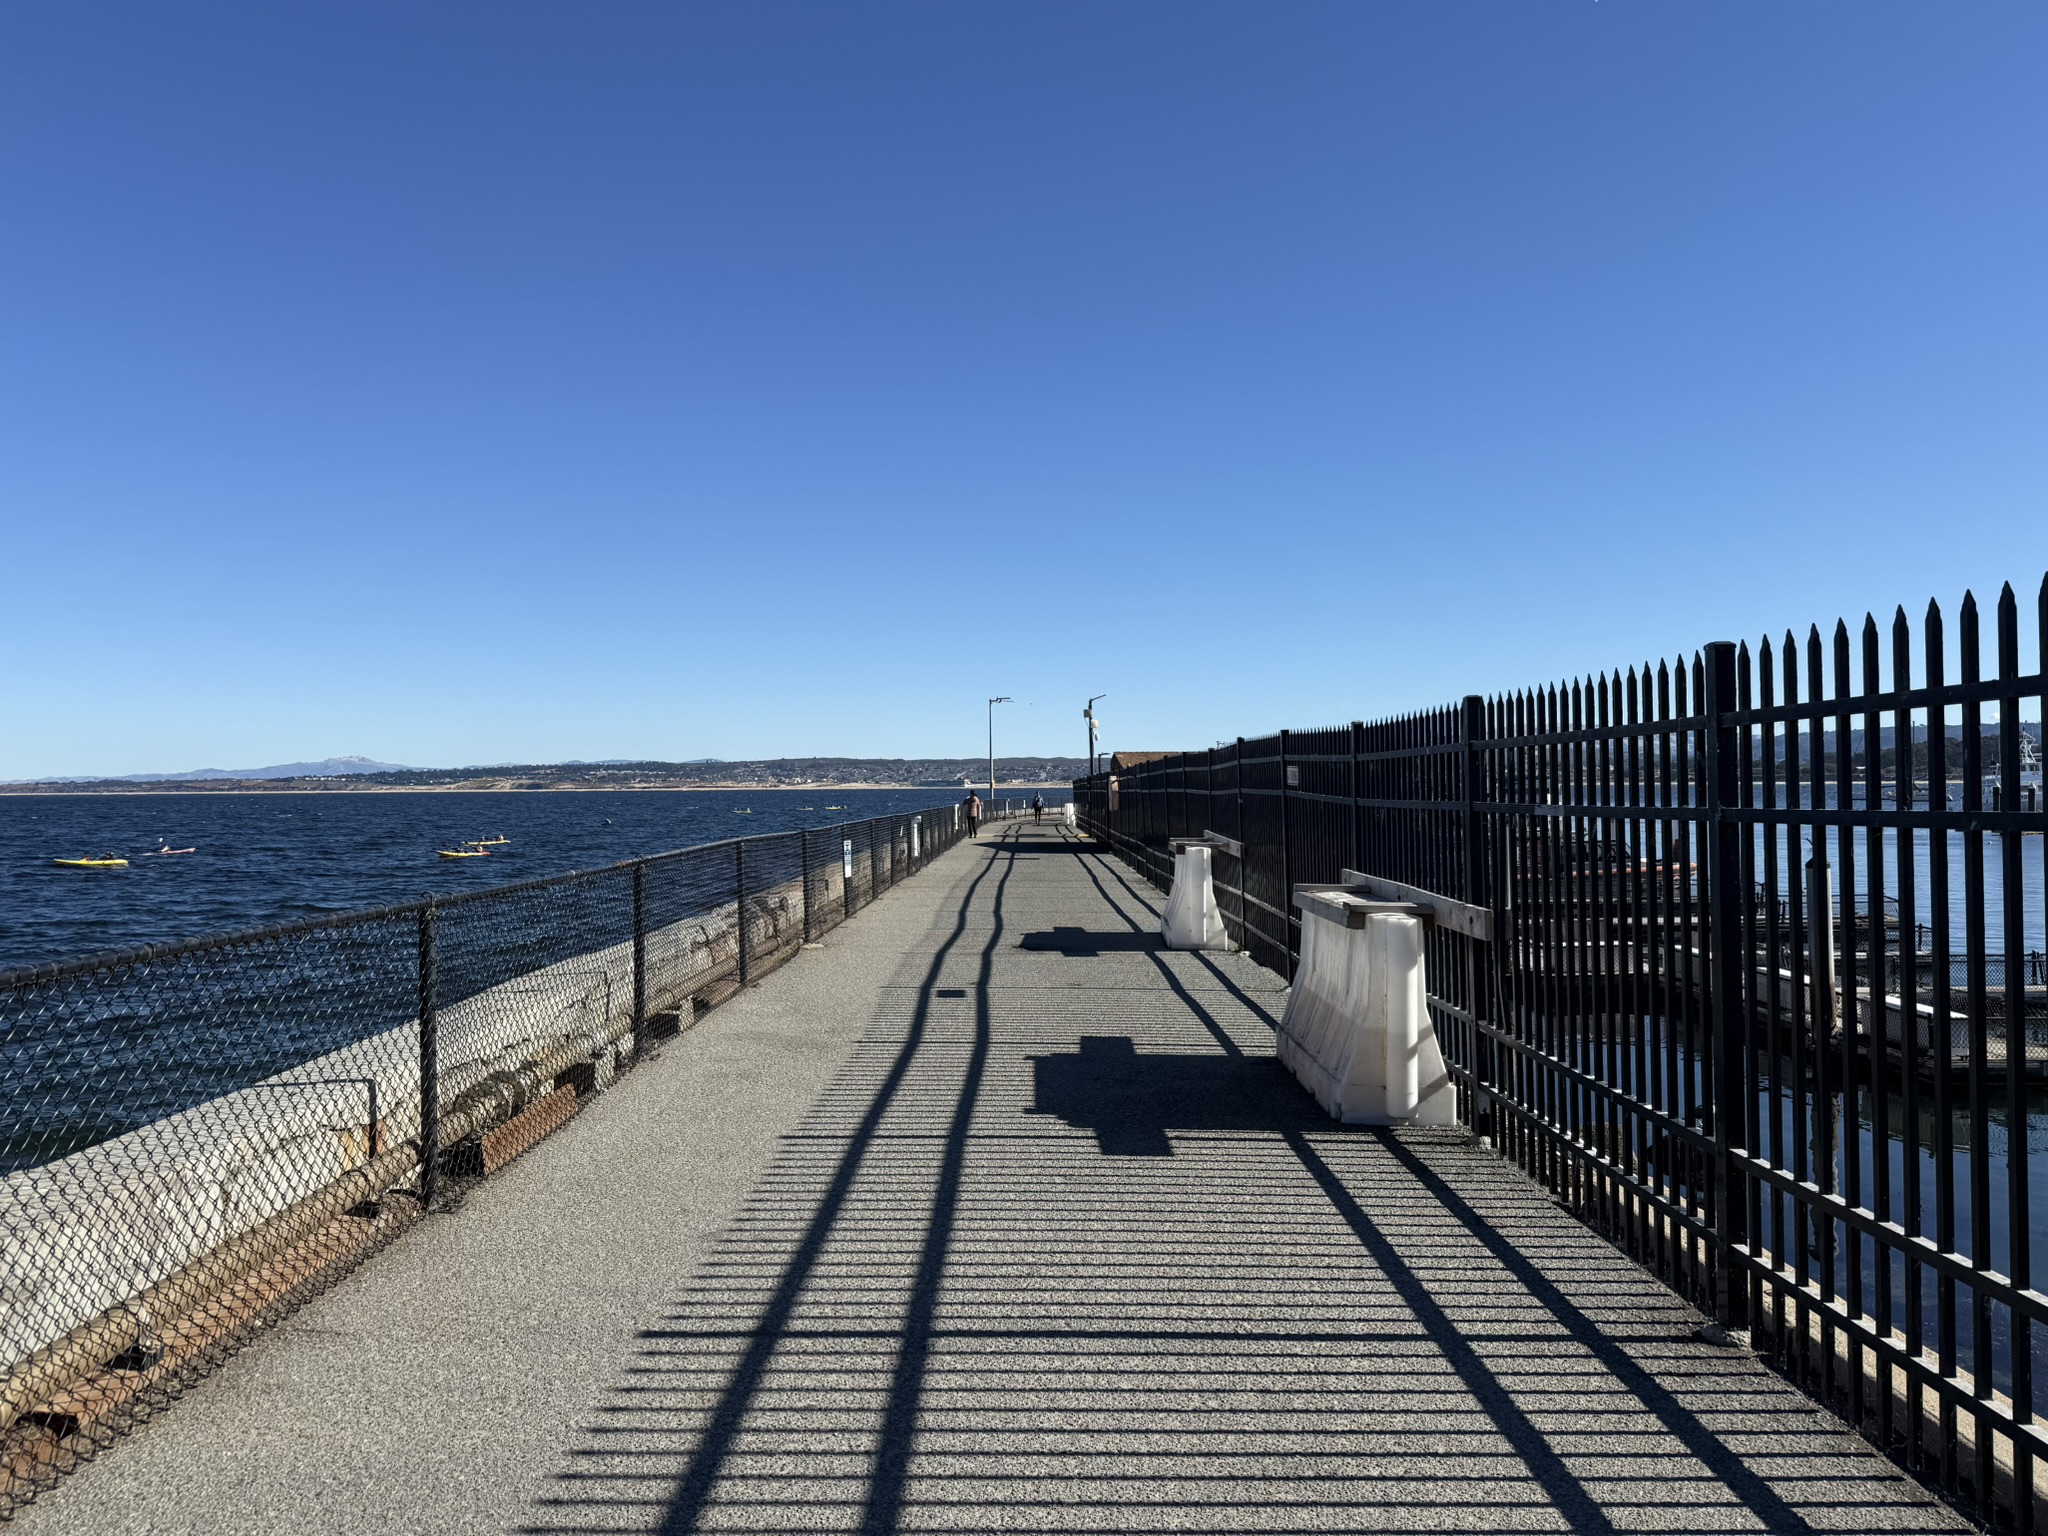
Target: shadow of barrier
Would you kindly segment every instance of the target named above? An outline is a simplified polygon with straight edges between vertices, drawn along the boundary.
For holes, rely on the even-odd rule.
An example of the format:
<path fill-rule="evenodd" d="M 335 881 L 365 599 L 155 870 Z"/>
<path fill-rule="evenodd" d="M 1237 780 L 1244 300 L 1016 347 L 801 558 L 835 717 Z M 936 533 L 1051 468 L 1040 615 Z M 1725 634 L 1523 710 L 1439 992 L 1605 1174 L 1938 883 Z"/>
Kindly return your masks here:
<path fill-rule="evenodd" d="M 1171 1157 L 1170 1131 L 1328 1131 L 1331 1123 L 1272 1057 L 1140 1053 L 1129 1036 L 1082 1036 L 1077 1051 L 1032 1057 L 1032 1114 L 1051 1115 L 1070 1127 L 1092 1131 L 1100 1151 L 1109 1156 Z"/>

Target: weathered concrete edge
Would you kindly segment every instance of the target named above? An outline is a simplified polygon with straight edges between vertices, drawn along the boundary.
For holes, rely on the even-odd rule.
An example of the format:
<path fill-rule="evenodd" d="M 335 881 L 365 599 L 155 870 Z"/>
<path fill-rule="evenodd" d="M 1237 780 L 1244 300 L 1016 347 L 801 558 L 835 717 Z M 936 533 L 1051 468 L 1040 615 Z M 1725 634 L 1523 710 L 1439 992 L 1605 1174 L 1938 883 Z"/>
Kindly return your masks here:
<path fill-rule="evenodd" d="M 309 1532 L 507 1530 L 529 1513 L 537 1478 L 559 1465 L 562 1417 L 598 1401 L 649 1315 L 658 1315 L 730 1226 L 764 1173 L 864 1038 L 906 961 L 973 867 L 956 847 L 927 866 L 940 878 L 911 882 L 826 934 L 826 953 L 772 971 L 626 1078 L 600 1111 L 581 1115 L 469 1195 L 458 1213 L 413 1224 L 311 1308 L 232 1357 L 119 1453 L 16 1511 L 17 1528 L 35 1532 L 270 1532 L 287 1509 L 294 1528 Z"/>

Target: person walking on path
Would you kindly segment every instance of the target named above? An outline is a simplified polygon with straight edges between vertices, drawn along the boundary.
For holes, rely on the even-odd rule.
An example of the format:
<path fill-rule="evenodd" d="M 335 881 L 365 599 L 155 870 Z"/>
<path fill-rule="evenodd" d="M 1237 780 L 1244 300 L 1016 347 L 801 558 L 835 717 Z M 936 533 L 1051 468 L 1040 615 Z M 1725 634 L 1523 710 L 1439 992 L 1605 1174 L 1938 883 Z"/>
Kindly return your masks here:
<path fill-rule="evenodd" d="M 1045 802 L 1042 792 L 1034 793 L 1032 807 L 1034 814 L 1034 824 L 1042 824 L 1042 818 L 1045 807 Z"/>
<path fill-rule="evenodd" d="M 972 789 L 964 803 L 970 839 L 977 838 L 981 811 L 981 803 L 977 794 Z"/>

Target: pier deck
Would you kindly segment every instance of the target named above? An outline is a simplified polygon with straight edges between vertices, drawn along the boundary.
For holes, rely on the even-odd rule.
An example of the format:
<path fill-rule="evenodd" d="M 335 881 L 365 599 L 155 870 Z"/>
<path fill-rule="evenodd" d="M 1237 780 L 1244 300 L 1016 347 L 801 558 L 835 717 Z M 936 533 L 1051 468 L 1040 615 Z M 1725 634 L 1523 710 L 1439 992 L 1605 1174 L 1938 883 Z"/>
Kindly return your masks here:
<path fill-rule="evenodd" d="M 432 1218 L 17 1519 L 24 1535 L 76 1531 L 1324 1531 L 1967 1530 L 1839 1422 L 1752 1359 L 1695 1341 L 1696 1313 L 1491 1155 L 1451 1135 L 1335 1127 L 1272 1059 L 1279 980 L 1241 958 L 1161 952 L 1152 893 L 1071 834 L 1022 826 L 957 850 L 707 1019 L 448 1216 Z"/>

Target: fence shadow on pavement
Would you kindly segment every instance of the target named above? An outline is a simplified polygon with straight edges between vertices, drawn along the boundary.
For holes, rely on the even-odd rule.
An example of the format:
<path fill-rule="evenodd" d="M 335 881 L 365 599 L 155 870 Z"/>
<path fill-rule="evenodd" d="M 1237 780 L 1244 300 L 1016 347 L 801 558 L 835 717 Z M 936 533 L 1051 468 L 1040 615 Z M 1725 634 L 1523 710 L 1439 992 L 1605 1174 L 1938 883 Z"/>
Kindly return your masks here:
<path fill-rule="evenodd" d="M 1140 931 L 1142 918 L 1080 858 L 1029 860 L 1049 847 L 1026 829 L 992 848 L 912 983 L 894 990 L 864 1042 L 665 1317 L 643 1332 L 524 1529 L 531 1531 L 1153 1531 L 1959 1530 L 1963 1526 L 1756 1361 L 1696 1342 L 1697 1314 L 1488 1155 L 1454 1135 L 1334 1127 L 1272 1060 L 1267 1012 L 1276 983 L 1233 958 L 1099 944 L 1086 956 L 1021 941 L 1009 914 L 1080 919 L 1091 938 Z"/>

